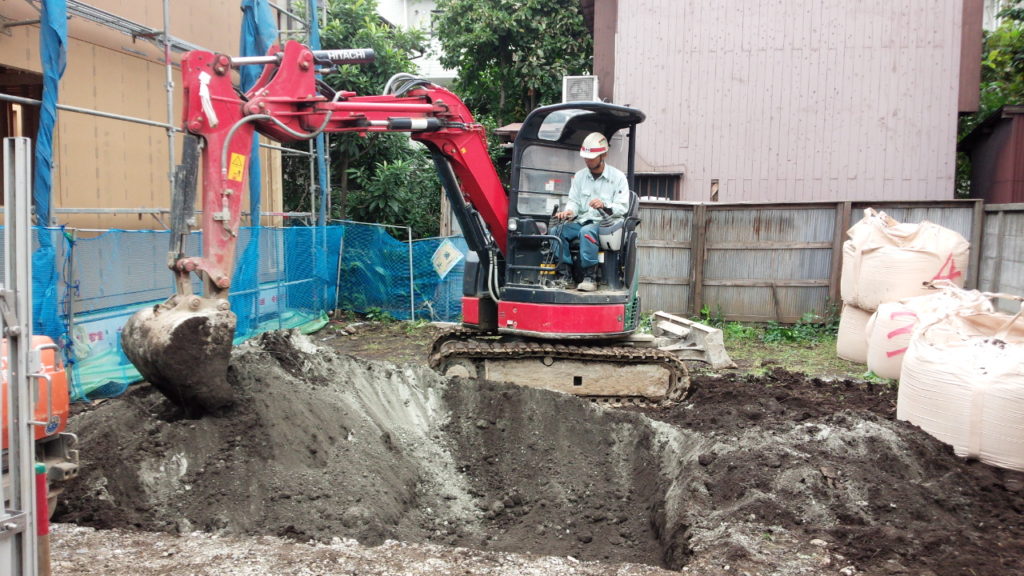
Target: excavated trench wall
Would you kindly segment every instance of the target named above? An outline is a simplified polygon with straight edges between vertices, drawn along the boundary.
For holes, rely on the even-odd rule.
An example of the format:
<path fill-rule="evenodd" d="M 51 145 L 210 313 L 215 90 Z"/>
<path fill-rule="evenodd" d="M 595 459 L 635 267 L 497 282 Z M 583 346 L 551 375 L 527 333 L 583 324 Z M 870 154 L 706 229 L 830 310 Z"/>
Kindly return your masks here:
<path fill-rule="evenodd" d="M 759 379 L 735 377 L 696 379 L 687 402 L 641 413 L 599 407 L 577 397 L 531 388 L 440 377 L 423 367 L 360 360 L 317 347 L 300 334 L 272 332 L 234 350 L 229 377 L 238 397 L 233 408 L 222 415 L 183 420 L 151 386 L 135 386 L 127 394 L 74 416 L 70 427 L 81 437 L 82 475 L 66 492 L 55 519 L 98 527 L 131 527 L 153 531 L 277 535 L 302 541 L 353 538 L 371 546 L 389 539 L 619 563 L 628 562 L 688 569 L 690 574 L 755 573 L 780 575 L 850 572 L 905 576 L 910 565 L 937 576 L 970 573 L 1020 573 L 1021 491 L 1024 475 L 957 459 L 944 444 L 894 417 L 894 391 L 864 382 L 811 380 L 781 372 Z"/>
<path fill-rule="evenodd" d="M 59 519 L 103 527 L 132 526 L 148 530 L 189 531 L 280 535 L 302 540 L 350 537 L 372 545 L 388 539 L 435 542 L 470 547 L 680 567 L 688 554 L 684 509 L 665 503 L 666 491 L 679 492 L 667 479 L 697 466 L 695 439 L 636 414 L 604 410 L 578 398 L 547 391 L 469 380 L 445 380 L 427 369 L 360 360 L 321 349 L 297 333 L 271 333 L 235 350 L 229 377 L 238 397 L 234 408 L 222 415 L 180 420 L 163 397 L 144 385 L 75 418 L 73 424 L 81 439 L 84 471 L 58 511 Z"/>

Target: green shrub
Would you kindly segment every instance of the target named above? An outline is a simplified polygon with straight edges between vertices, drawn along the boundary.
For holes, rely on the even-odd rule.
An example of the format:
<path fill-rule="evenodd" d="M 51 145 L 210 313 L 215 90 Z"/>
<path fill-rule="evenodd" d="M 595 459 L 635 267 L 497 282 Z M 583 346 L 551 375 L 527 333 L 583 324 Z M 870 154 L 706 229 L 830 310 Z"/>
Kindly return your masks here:
<path fill-rule="evenodd" d="M 390 323 L 395 322 L 395 318 L 386 311 L 378 307 L 370 307 L 365 314 L 366 319 L 370 321 L 384 323 Z"/>
<path fill-rule="evenodd" d="M 801 319 L 796 323 L 791 325 L 785 325 L 778 322 L 769 322 L 765 328 L 762 338 L 765 343 L 798 342 L 815 343 L 836 337 L 839 322 L 832 322 L 830 314 L 823 317 L 817 314 L 808 312 L 802 315 Z"/>

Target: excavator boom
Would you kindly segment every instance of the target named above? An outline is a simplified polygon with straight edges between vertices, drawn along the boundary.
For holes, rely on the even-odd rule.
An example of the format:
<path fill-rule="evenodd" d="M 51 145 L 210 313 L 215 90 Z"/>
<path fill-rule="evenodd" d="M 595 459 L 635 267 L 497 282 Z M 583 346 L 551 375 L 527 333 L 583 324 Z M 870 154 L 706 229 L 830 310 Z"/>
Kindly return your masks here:
<path fill-rule="evenodd" d="M 226 374 L 237 320 L 228 302 L 253 139 L 256 132 L 283 143 L 307 140 L 328 132 L 405 132 L 430 147 L 451 201 L 459 205 L 463 229 L 473 231 L 474 249 L 502 253 L 506 248 L 507 202 L 503 186 L 488 156 L 484 128 L 475 122 L 464 102 L 446 89 L 424 82 L 406 82 L 387 95 L 367 96 L 332 91 L 316 79 L 323 66 L 366 62 L 374 56 L 370 50 L 314 50 L 293 41 L 282 48 L 274 46 L 264 58 L 238 58 L 202 51 L 192 51 L 182 56 L 182 81 L 184 89 L 183 124 L 189 134 L 202 140 L 200 157 L 203 252 L 201 256 L 184 255 L 182 239 L 191 232 L 183 213 L 191 211 L 197 170 L 187 162 L 191 150 L 201 148 L 193 137 L 186 137 L 185 162 L 179 168 L 172 213 L 173 230 L 168 265 L 175 277 L 176 293 L 163 303 L 139 311 L 129 319 L 122 332 L 122 349 L 144 377 L 189 415 L 220 411 L 232 404 L 233 396 Z M 252 89 L 241 96 L 230 79 L 232 68 L 244 65 L 263 65 L 263 72 Z M 192 273 L 202 277 L 203 294 L 192 294 Z"/>

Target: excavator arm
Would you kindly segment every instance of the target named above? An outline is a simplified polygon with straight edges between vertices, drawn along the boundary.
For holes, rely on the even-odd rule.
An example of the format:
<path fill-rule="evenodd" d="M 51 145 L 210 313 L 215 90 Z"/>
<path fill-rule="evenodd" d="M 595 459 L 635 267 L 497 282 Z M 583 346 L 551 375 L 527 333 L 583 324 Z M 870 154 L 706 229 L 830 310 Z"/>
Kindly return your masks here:
<path fill-rule="evenodd" d="M 321 133 L 353 132 L 358 133 L 405 132 L 430 148 L 446 192 L 471 248 L 485 258 L 506 251 L 508 198 L 488 154 L 484 129 L 458 97 L 441 87 L 421 81 L 407 80 L 389 94 L 363 97 L 351 92 L 334 92 L 316 79 L 321 67 L 328 64 L 359 63 L 372 58 L 372 50 L 314 50 L 293 41 L 281 48 L 275 46 L 265 57 L 233 58 L 200 50 L 184 54 L 181 67 L 184 93 L 183 124 L 188 133 L 201 139 L 202 213 L 203 255 L 185 256 L 180 239 L 189 232 L 186 224 L 175 225 L 168 263 L 176 279 L 176 293 L 163 303 L 139 311 L 129 319 L 122 332 L 122 349 L 144 377 L 190 415 L 219 411 L 232 403 L 233 395 L 226 377 L 236 320 L 228 304 L 242 205 L 255 132 L 284 143 L 314 138 Z M 232 69 L 244 65 L 262 65 L 264 70 L 254 86 L 243 96 L 232 83 Z M 191 273 L 203 278 L 203 295 L 192 294 Z M 175 194 L 187 198 L 188 176 L 180 171 L 185 182 Z M 192 209 L 190 202 L 178 199 L 174 206 L 177 211 Z M 180 213 L 172 216 L 172 222 L 185 222 Z"/>

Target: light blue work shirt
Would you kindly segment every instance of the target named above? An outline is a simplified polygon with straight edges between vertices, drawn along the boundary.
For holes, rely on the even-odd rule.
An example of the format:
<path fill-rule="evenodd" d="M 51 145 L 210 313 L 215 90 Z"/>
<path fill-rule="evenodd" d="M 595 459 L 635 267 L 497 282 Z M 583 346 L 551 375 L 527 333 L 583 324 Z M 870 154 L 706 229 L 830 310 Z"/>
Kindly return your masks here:
<path fill-rule="evenodd" d="M 628 210 L 629 196 L 628 182 L 624 173 L 606 163 L 602 174 L 595 179 L 588 168 L 584 168 L 575 173 L 571 185 L 567 203 L 565 209 L 578 215 L 577 222 L 584 224 L 600 221 L 607 217 L 603 211 L 589 207 L 589 203 L 593 198 L 598 198 L 608 207 L 612 209 L 611 217 L 620 218 L 624 216 Z"/>

